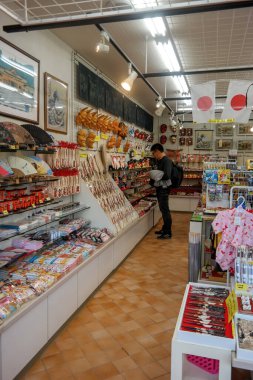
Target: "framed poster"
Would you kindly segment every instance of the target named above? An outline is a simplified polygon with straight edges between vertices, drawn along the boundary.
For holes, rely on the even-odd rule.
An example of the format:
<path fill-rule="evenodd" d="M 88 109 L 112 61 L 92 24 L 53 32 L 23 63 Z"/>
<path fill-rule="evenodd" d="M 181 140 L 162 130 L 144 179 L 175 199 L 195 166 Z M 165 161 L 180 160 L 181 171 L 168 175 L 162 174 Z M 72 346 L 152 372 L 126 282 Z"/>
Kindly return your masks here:
<path fill-rule="evenodd" d="M 217 150 L 229 150 L 233 148 L 233 139 L 216 139 L 215 148 Z"/>
<path fill-rule="evenodd" d="M 45 130 L 49 131 L 63 134 L 67 134 L 68 124 L 68 84 L 57 78 L 45 72 L 44 77 L 44 101 L 45 123 Z"/>
<path fill-rule="evenodd" d="M 253 140 L 239 140 L 238 143 L 238 148 L 237 146 L 238 151 L 252 151 L 253 147 Z"/>
<path fill-rule="evenodd" d="M 234 132 L 233 124 L 216 124 L 216 136 L 233 136 Z"/>
<path fill-rule="evenodd" d="M 253 137 L 253 125 L 247 124 L 241 124 L 238 126 L 237 133 L 239 135 L 252 135 Z M 252 128 L 252 132 L 251 130 Z"/>
<path fill-rule="evenodd" d="M 39 123 L 39 89 L 40 67 L 40 61 L 30 55 L 1 37 L 0 38 L 0 114 L 13 118 L 37 124 Z"/>
<path fill-rule="evenodd" d="M 211 150 L 213 146 L 213 131 L 211 130 L 195 130 L 195 149 L 204 150 Z"/>

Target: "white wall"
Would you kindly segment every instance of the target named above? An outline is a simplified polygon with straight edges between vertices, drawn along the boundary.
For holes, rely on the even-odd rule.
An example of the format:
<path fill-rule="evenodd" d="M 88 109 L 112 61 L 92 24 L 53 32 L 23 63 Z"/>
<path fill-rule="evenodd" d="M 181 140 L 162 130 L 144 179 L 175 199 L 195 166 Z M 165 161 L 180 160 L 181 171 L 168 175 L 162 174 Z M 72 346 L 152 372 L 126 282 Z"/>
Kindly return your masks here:
<path fill-rule="evenodd" d="M 44 129 L 44 72 L 48 72 L 49 74 L 53 75 L 67 83 L 69 86 L 68 90 L 69 100 L 69 112 L 68 117 L 69 121 L 68 126 L 68 135 L 58 134 L 54 134 L 54 137 L 59 140 L 72 140 L 72 135 L 73 119 L 71 111 L 72 77 L 71 65 L 72 55 L 72 49 L 52 33 L 49 31 L 37 31 L 17 33 L 10 33 L 12 34 L 5 33 L 0 27 L 0 35 L 7 40 L 31 55 L 40 60 L 40 99 L 39 103 L 40 107 L 39 122 L 39 126 Z M 0 11 L 0 25 L 7 25 L 17 23 Z M 7 117 L 0 115 L 0 121 L 6 121 Z M 13 119 L 13 123 L 22 124 L 22 121 Z"/>

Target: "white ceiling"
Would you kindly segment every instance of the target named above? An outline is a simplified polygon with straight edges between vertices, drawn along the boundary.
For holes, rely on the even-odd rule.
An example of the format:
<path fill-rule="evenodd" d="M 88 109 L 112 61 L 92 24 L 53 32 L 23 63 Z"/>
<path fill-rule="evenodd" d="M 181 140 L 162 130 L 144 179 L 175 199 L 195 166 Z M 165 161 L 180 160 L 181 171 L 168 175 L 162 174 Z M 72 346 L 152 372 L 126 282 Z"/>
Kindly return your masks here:
<path fill-rule="evenodd" d="M 249 8 L 166 17 L 170 33 L 175 45 L 183 70 L 211 69 L 239 66 L 253 67 L 253 7 Z M 168 71 L 166 67 L 158 53 L 157 48 L 148 30 L 144 20 L 129 21 L 108 23 L 102 26 L 138 69 L 144 74 L 147 63 L 147 72 L 163 72 Z M 97 54 L 94 48 L 100 37 L 100 33 L 96 26 L 92 25 L 51 30 L 83 57 L 90 62 L 118 85 L 127 75 L 128 67 L 127 63 L 111 45 L 109 54 Z M 64 17 L 77 15 L 85 12 L 86 17 L 89 17 L 88 10 L 92 14 L 102 12 L 98 5 L 103 5 L 103 12 L 119 13 L 123 11 L 133 12 L 139 9 L 135 6 L 138 0 L 85 1 L 63 0 L 27 0 L 29 17 L 31 22 L 38 22 L 38 18 L 52 19 L 64 11 Z M 215 80 L 217 81 L 217 95 L 226 95 L 228 79 L 248 79 L 253 81 L 253 71 L 227 73 L 201 74 L 186 77 L 189 85 Z M 157 97 L 139 77 L 134 84 L 131 95 L 151 113 L 155 111 L 155 101 Z M 147 79 L 161 96 L 174 97 L 180 96 L 172 78 L 168 77 Z M 23 1 L 2 0 L 0 4 L 15 13 L 16 19 L 24 16 Z M 159 5 L 163 7 L 169 7 L 208 3 L 213 2 L 194 0 L 192 1 L 159 1 Z M 175 110 L 184 102 L 171 101 L 167 103 Z M 147 0 L 151 6 L 157 7 L 155 0 Z M 147 45 L 147 62 L 146 59 L 146 43 Z"/>

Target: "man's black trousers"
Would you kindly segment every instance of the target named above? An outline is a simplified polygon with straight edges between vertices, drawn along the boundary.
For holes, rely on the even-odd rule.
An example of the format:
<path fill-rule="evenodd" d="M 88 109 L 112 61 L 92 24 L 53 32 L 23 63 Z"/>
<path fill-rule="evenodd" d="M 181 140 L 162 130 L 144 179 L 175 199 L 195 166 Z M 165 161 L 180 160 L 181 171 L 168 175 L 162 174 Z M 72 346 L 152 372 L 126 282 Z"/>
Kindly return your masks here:
<path fill-rule="evenodd" d="M 162 214 L 163 221 L 163 225 L 162 230 L 164 234 L 171 234 L 171 230 L 172 222 L 171 214 L 169 208 L 169 196 L 170 190 L 171 189 L 167 188 L 158 187 L 156 190 L 157 197 L 159 208 Z"/>

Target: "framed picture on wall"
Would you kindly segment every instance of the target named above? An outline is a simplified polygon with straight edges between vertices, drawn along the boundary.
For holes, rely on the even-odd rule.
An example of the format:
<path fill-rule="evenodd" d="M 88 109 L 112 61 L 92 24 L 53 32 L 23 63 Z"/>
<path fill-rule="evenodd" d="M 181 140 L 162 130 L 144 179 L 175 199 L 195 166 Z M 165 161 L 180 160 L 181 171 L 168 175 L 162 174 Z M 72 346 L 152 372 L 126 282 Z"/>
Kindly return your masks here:
<path fill-rule="evenodd" d="M 233 124 L 216 124 L 216 136 L 233 136 L 234 132 Z"/>
<path fill-rule="evenodd" d="M 238 151 L 252 151 L 253 147 L 253 140 L 240 140 L 238 141 L 238 145 L 237 147 Z"/>
<path fill-rule="evenodd" d="M 195 149 L 204 150 L 212 150 L 213 146 L 213 131 L 211 130 L 195 130 Z"/>
<path fill-rule="evenodd" d="M 45 72 L 44 77 L 44 100 L 45 122 L 45 130 L 49 131 L 63 134 L 67 134 L 68 126 L 68 84 L 57 78 Z"/>
<path fill-rule="evenodd" d="M 40 67 L 40 61 L 30 55 L 1 37 L 0 38 L 0 114 L 13 118 L 37 124 L 39 123 L 39 89 Z"/>
<path fill-rule="evenodd" d="M 228 150 L 233 148 L 233 139 L 216 139 L 215 148 L 217 150 Z"/>
<path fill-rule="evenodd" d="M 251 124 L 240 124 L 237 128 L 237 134 L 240 135 L 252 135 L 253 137 L 253 130 L 251 132 L 251 128 L 252 130 L 253 128 L 253 124 L 249 125 Z"/>

